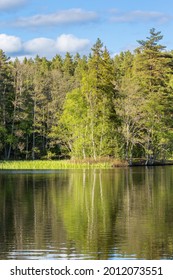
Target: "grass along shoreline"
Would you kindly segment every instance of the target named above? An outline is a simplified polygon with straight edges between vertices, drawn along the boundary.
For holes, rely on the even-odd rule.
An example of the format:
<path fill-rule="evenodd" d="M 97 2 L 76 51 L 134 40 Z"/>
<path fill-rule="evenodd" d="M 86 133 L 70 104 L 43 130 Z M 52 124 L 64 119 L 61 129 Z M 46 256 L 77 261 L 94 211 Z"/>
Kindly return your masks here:
<path fill-rule="evenodd" d="M 102 158 L 104 159 L 93 160 L 95 159 L 81 160 L 18 160 L 0 161 L 0 170 L 48 170 L 69 169 L 80 169 L 85 168 L 89 169 L 96 168 L 102 169 L 119 167 L 140 166 L 146 166 L 145 164 L 145 160 L 138 159 L 136 162 L 135 160 L 130 164 L 124 160 L 125 161 L 118 159 L 106 159 Z M 161 161 L 158 160 L 151 164 L 146 165 L 149 166 L 170 165 L 173 165 L 173 160 L 168 160 L 164 162 L 160 160 Z"/>
<path fill-rule="evenodd" d="M 125 162 L 118 160 L 96 160 L 98 161 L 92 160 L 63 160 L 20 160 L 16 161 L 0 161 L 0 170 L 11 170 L 9 169 L 16 170 L 20 169 L 29 170 L 45 170 L 52 169 L 56 170 L 57 169 L 67 169 L 88 168 L 112 168 L 115 166 L 125 166 L 129 165 Z"/>

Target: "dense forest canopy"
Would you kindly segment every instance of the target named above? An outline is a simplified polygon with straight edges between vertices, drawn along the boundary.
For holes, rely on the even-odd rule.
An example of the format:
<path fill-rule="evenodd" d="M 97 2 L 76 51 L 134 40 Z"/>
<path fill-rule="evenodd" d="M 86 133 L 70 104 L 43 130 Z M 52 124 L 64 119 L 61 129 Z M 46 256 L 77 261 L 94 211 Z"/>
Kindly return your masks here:
<path fill-rule="evenodd" d="M 11 61 L 1 49 L 0 52 L 0 159 L 30 159 L 91 158 L 96 159 L 104 157 L 112 157 L 130 160 L 134 158 L 144 158 L 148 161 L 172 157 L 173 149 L 173 51 L 166 51 L 166 47 L 161 44 L 163 36 L 153 28 L 146 39 L 138 41 L 139 46 L 134 52 L 126 51 L 119 54 L 112 58 L 107 49 L 98 38 L 92 49 L 90 55 L 81 57 L 78 53 L 73 56 L 67 52 L 64 58 L 57 54 L 51 61 L 38 56 L 34 59 L 28 59 Z"/>

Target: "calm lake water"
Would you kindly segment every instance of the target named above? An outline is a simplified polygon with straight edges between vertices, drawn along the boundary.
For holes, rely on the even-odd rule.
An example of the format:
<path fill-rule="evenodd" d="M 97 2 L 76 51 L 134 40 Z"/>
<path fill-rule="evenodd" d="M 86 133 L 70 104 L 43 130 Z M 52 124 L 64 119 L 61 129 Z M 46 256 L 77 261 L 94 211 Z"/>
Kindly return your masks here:
<path fill-rule="evenodd" d="M 173 259 L 173 165 L 163 167 L 150 167 L 119 168 L 108 170 L 81 170 L 37 171 L 0 171 L 0 259 L 93 259 L 97 260 L 116 259 Z"/>

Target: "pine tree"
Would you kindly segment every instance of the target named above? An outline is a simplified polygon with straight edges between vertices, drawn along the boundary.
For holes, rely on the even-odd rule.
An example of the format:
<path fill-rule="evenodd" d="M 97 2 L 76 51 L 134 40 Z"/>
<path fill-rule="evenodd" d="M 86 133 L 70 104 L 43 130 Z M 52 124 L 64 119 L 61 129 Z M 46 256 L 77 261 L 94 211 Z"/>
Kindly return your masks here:
<path fill-rule="evenodd" d="M 167 54 L 164 50 L 165 50 L 165 46 L 161 45 L 160 41 L 163 37 L 160 32 L 156 32 L 155 29 L 150 29 L 150 38 L 149 36 L 145 42 L 144 40 L 138 41 L 140 47 L 136 49 L 136 53 L 134 63 L 134 77 L 135 81 L 140 88 L 141 99 L 145 99 L 145 103 L 142 110 L 146 112 L 145 118 L 141 124 L 143 127 L 143 143 L 140 143 L 143 145 L 147 159 L 147 163 L 150 162 L 152 163 L 155 158 L 160 156 L 163 147 L 168 141 L 167 135 L 168 129 L 165 124 L 166 118 L 165 112 L 167 100 L 170 93 L 169 80 L 170 73 L 172 72 L 170 65 L 171 58 Z"/>
<path fill-rule="evenodd" d="M 113 100 L 115 96 L 115 92 L 113 82 L 113 63 L 106 48 L 103 50 L 103 45 L 99 39 L 98 40 L 92 49 L 92 53 L 85 68 L 83 68 L 82 75 L 81 85 L 79 89 L 71 92 L 66 97 L 64 111 L 60 120 L 61 124 L 65 122 L 67 131 L 71 131 L 74 130 L 74 137 L 71 138 L 71 152 L 74 156 L 83 157 L 91 157 L 95 159 L 102 156 L 113 155 L 115 146 L 114 134 L 111 132 L 115 130 L 115 121 L 114 117 L 115 113 L 113 104 Z M 79 114 L 76 112 L 77 108 L 81 113 Z M 70 121 L 67 122 L 68 118 L 74 121 Z M 83 115 L 81 111 L 81 106 L 83 109 Z M 77 128 L 75 125 L 75 120 L 77 125 Z M 76 108 L 75 111 L 71 108 Z"/>
<path fill-rule="evenodd" d="M 0 106 L 0 138 L 1 136 L 0 150 L 4 153 L 3 157 L 6 158 L 8 157 L 8 151 L 9 147 L 13 141 L 13 137 L 11 135 L 11 129 L 13 113 L 13 103 L 14 97 L 13 82 L 12 69 L 12 65 L 9 61 L 9 59 L 1 49 L 0 51 L 0 101 L 1 99 Z"/>

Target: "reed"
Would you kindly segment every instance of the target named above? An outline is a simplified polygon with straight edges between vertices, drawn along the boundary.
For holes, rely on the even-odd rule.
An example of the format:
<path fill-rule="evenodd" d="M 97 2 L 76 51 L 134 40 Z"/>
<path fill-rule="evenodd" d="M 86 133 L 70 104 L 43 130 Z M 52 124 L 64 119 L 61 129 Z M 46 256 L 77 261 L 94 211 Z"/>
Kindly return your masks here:
<path fill-rule="evenodd" d="M 11 170 L 9 169 L 16 170 L 20 169 L 27 170 L 42 170 L 55 169 L 53 170 L 60 169 L 66 169 L 95 168 L 112 168 L 112 166 L 115 166 L 115 161 L 96 161 L 92 160 L 84 161 L 61 160 L 39 160 L 31 161 L 33 160 L 24 161 L 20 160 L 22 161 L 1 161 L 0 164 L 0 169 L 3 170 Z"/>

